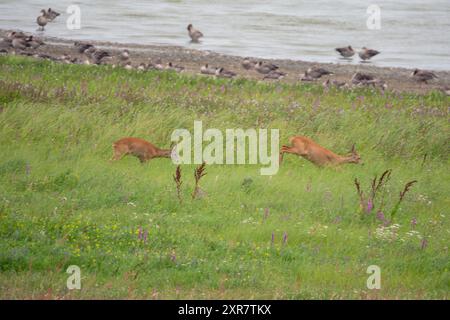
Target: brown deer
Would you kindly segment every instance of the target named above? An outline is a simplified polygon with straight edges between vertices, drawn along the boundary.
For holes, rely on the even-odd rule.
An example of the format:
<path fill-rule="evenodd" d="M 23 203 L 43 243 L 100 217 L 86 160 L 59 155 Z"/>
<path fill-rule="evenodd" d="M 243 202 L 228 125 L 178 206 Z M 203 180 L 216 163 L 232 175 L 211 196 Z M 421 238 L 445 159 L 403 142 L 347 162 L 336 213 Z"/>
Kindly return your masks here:
<path fill-rule="evenodd" d="M 120 160 L 124 156 L 129 154 L 135 156 L 139 159 L 142 164 L 154 158 L 162 157 L 167 158 L 171 158 L 171 154 L 172 150 L 168 149 L 160 149 L 149 142 L 145 140 L 139 138 L 127 137 L 128 138 L 123 138 L 117 141 L 112 144 L 113 150 L 113 156 L 111 160 Z"/>
<path fill-rule="evenodd" d="M 349 156 L 342 156 L 338 155 L 314 142 L 314 141 L 309 138 L 302 136 L 292 136 L 289 140 L 291 147 L 287 146 L 282 146 L 280 153 L 279 163 L 281 164 L 283 157 L 284 153 L 296 154 L 308 160 L 313 163 L 317 166 L 321 167 L 328 166 L 335 166 L 340 165 L 344 163 L 359 163 L 361 159 L 359 155 L 355 152 L 355 145 L 353 145 Z"/>

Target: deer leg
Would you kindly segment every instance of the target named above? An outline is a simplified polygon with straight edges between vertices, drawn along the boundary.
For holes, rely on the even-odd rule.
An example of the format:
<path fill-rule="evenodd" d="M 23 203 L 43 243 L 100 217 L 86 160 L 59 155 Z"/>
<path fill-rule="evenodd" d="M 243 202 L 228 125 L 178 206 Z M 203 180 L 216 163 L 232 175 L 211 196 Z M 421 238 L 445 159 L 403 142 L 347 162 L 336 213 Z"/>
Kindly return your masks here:
<path fill-rule="evenodd" d="M 143 164 L 148 160 L 144 157 L 146 156 L 140 155 L 137 156 L 140 161 L 141 164 Z"/>
<path fill-rule="evenodd" d="M 115 161 L 122 159 L 125 154 L 126 153 L 123 153 L 118 150 L 114 149 L 113 155 L 111 159 L 110 158 L 110 162 Z"/>
<path fill-rule="evenodd" d="M 279 163 L 280 165 L 282 161 L 284 156 L 284 153 L 298 154 L 297 150 L 292 147 L 284 146 L 282 146 L 280 150 Z"/>

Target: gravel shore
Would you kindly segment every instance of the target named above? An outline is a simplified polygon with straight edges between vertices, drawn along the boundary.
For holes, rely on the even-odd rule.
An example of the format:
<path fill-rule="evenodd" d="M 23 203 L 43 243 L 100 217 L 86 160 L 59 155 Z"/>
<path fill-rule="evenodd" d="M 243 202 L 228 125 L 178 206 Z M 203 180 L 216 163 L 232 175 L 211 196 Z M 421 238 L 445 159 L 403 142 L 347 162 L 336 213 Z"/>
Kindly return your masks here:
<path fill-rule="evenodd" d="M 334 73 L 334 75 L 323 77 L 316 82 L 321 83 L 328 78 L 340 81 L 348 82 L 356 71 L 366 73 L 386 82 L 388 89 L 400 92 L 426 93 L 432 90 L 448 90 L 450 86 L 450 71 L 433 71 L 439 78 L 426 84 L 418 82 L 411 78 L 412 69 L 398 68 L 376 67 L 368 63 L 361 63 L 357 65 L 326 63 L 317 63 L 298 60 L 274 59 L 261 59 L 254 57 L 253 60 L 270 62 L 278 65 L 281 71 L 288 73 L 286 77 L 280 80 L 265 80 L 263 81 L 299 82 L 300 77 L 309 67 L 320 66 Z M 239 77 L 262 80 L 264 76 L 253 70 L 246 70 L 242 66 L 243 57 L 222 54 L 209 51 L 188 49 L 180 46 L 125 44 L 100 41 L 85 41 L 99 48 L 108 50 L 112 55 L 116 55 L 124 49 L 129 49 L 132 66 L 137 66 L 142 62 L 146 63 L 159 59 L 165 64 L 169 62 L 185 67 L 184 72 L 195 74 L 200 73 L 200 67 L 206 63 L 213 67 L 221 67 L 236 72 Z M 55 38 L 51 37 L 39 36 L 46 44 L 31 52 L 41 53 L 57 57 L 67 53 L 72 57 L 82 58 L 73 45 L 74 40 Z M 4 38 L 10 30 L 0 30 L 0 37 Z M 376 58 L 383 59 L 382 54 Z"/>

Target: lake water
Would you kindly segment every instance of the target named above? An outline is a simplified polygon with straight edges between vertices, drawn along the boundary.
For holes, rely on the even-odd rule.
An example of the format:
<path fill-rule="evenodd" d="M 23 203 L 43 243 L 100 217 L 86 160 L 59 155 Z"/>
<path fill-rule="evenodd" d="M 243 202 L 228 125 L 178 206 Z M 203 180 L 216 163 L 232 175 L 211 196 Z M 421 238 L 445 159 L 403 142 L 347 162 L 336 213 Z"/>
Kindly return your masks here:
<path fill-rule="evenodd" d="M 283 58 L 321 62 L 348 63 L 339 59 L 334 47 L 351 45 L 355 48 L 370 47 L 383 52 L 371 60 L 373 65 L 384 66 L 415 67 L 438 70 L 450 70 L 450 0 L 374 0 L 370 1 L 356 0 L 331 1 L 317 0 L 306 1 L 294 0 L 225 0 L 221 1 L 203 0 L 181 1 L 124 1 L 102 0 L 93 1 L 83 0 L 78 1 L 20 0 L 0 0 L 0 28 L 9 29 L 16 28 L 35 33 L 37 26 L 35 21 L 40 9 L 51 7 L 63 14 L 46 27 L 44 35 L 75 39 L 87 39 L 146 44 L 170 44 L 242 56 L 251 56 L 267 58 Z M 80 5 L 81 13 L 81 30 L 70 30 L 65 27 L 68 14 L 64 12 L 70 4 Z M 381 30 L 369 30 L 365 24 L 369 16 L 366 11 L 370 4 L 377 4 L 381 10 Z M 188 23 L 192 24 L 206 35 L 200 44 L 189 43 L 186 27 Z M 355 56 L 351 63 L 359 63 L 359 58 Z"/>

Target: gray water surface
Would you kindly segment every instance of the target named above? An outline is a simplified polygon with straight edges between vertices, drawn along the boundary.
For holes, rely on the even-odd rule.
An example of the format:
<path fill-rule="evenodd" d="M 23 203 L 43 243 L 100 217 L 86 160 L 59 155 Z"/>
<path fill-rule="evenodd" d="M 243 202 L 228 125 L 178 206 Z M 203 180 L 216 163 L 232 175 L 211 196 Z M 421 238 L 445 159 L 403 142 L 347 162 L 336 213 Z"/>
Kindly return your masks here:
<path fill-rule="evenodd" d="M 450 0 L 382 0 L 378 1 L 350 0 L 335 1 L 315 0 L 308 1 L 290 0 L 269 1 L 265 0 L 226 0 L 220 1 L 204 0 L 182 1 L 125 1 L 99 0 L 95 1 L 81 0 L 77 1 L 23 0 L 0 0 L 0 29 L 16 29 L 63 38 L 110 41 L 124 43 L 153 44 L 169 44 L 235 55 L 339 63 L 360 63 L 356 55 L 351 62 L 340 60 L 334 48 L 351 44 L 356 49 L 364 46 L 376 49 L 382 52 L 379 56 L 374 57 L 371 63 L 376 66 L 411 67 L 438 70 L 450 70 Z M 36 18 L 41 8 L 51 7 L 63 14 L 48 25 L 43 33 L 37 32 Z M 66 10 L 70 4 L 77 4 L 81 9 L 81 30 L 69 30 L 66 26 L 67 15 Z M 381 30 L 369 30 L 366 25 L 367 15 L 366 10 L 371 3 L 381 7 Z M 186 28 L 189 22 L 203 32 L 205 36 L 200 44 L 190 44 Z"/>

